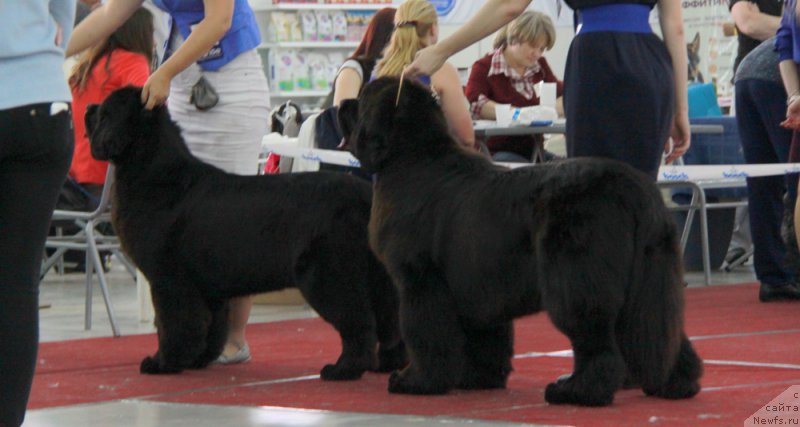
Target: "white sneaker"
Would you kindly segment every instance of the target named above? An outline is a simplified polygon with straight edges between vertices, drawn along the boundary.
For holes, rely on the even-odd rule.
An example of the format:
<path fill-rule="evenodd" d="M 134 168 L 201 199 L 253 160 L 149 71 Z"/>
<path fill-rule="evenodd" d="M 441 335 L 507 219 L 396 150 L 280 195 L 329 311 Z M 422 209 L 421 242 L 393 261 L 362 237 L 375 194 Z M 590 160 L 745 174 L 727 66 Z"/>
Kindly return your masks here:
<path fill-rule="evenodd" d="M 244 343 L 246 344 L 237 351 L 237 352 L 230 356 L 226 356 L 224 353 L 219 356 L 214 363 L 226 365 L 231 364 L 235 364 L 248 362 L 251 358 L 248 344 Z"/>

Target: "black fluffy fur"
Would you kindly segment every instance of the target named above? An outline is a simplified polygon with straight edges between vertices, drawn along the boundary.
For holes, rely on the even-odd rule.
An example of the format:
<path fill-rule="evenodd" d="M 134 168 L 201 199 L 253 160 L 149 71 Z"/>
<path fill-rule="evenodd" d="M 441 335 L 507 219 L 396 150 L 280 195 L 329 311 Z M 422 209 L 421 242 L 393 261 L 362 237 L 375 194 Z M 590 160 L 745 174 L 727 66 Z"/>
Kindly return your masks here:
<path fill-rule="evenodd" d="M 504 388 L 513 363 L 513 319 L 545 309 L 558 329 L 568 336 L 574 349 L 574 374 L 546 386 L 545 398 L 548 402 L 596 406 L 609 405 L 626 377 L 650 395 L 673 399 L 693 397 L 700 389 L 701 364 L 683 329 L 683 275 L 675 227 L 652 180 L 621 162 L 598 159 L 577 159 L 509 171 L 457 146 L 449 134 L 443 114 L 427 88 L 405 81 L 397 107 L 398 79 L 380 79 L 367 86 L 359 100 L 345 101 L 338 116 L 352 151 L 366 169 L 376 174 L 370 229 L 370 244 L 400 289 L 400 327 L 410 355 L 410 366 L 390 376 L 389 392 L 417 394 L 440 394 L 452 389 Z"/>
<path fill-rule="evenodd" d="M 112 218 L 124 249 L 150 282 L 156 315 L 159 343 L 158 352 L 142 361 L 141 373 L 176 373 L 188 368 L 203 368 L 220 355 L 227 336 L 227 302 L 228 298 L 297 286 L 310 305 L 340 333 L 343 348 L 337 363 L 323 367 L 321 377 L 327 380 L 358 379 L 365 370 L 389 371 L 403 367 L 407 361 L 399 333 L 397 316 L 398 296 L 387 273 L 368 248 L 367 227 L 371 201 L 371 185 L 349 175 L 328 173 L 256 176 L 237 176 L 222 171 L 193 157 L 164 106 L 148 111 L 142 108 L 139 89 L 130 87 L 113 92 L 100 107 L 91 107 L 85 116 L 94 158 L 110 160 L 117 168 Z"/>

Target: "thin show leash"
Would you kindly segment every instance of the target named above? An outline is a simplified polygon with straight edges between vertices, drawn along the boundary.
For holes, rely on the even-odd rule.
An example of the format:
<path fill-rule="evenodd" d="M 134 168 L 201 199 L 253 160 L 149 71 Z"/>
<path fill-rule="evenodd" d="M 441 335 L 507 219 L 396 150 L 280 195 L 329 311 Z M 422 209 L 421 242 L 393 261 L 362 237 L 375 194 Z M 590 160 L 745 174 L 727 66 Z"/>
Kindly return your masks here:
<path fill-rule="evenodd" d="M 403 85 L 405 70 L 405 69 L 401 72 L 400 79 L 400 80 L 396 97 L 395 106 L 396 108 L 399 104 L 399 101 Z"/>

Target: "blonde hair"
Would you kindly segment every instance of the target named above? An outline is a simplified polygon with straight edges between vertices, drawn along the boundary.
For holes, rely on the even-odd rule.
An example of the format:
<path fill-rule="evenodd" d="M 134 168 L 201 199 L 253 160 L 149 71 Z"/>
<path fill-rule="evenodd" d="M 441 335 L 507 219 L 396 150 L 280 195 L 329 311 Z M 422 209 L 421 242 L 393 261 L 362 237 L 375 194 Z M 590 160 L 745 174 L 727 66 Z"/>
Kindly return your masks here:
<path fill-rule="evenodd" d="M 494 49 L 504 48 L 511 44 L 533 43 L 539 40 L 543 37 L 547 37 L 547 50 L 553 49 L 555 41 L 555 29 L 552 21 L 549 16 L 539 12 L 533 11 L 527 11 L 511 22 L 499 30 L 495 38 L 494 45 Z"/>
<path fill-rule="evenodd" d="M 433 26 L 437 24 L 438 17 L 434 7 L 428 0 L 407 0 L 398 7 L 395 16 L 395 29 L 383 58 L 377 65 L 377 76 L 399 76 L 402 72 L 403 68 L 412 62 L 418 50 L 424 47 L 423 38 L 427 36 Z"/>

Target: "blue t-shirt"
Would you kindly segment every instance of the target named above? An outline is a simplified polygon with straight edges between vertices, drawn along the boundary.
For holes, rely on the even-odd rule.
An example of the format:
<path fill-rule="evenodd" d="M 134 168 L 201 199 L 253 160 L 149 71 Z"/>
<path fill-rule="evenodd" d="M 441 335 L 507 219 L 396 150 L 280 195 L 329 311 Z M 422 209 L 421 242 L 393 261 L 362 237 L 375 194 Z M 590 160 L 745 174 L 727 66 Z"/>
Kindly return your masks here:
<path fill-rule="evenodd" d="M 235 0 L 233 16 L 231 26 L 222 38 L 203 56 L 197 62 L 200 67 L 207 71 L 215 71 L 230 62 L 240 54 L 255 48 L 261 43 L 260 31 L 253 12 L 246 0 Z M 168 13 L 172 19 L 172 25 L 176 25 L 181 36 L 185 39 L 189 37 L 193 27 L 204 18 L 204 5 L 202 0 L 153 0 L 154 4 Z"/>
<path fill-rule="evenodd" d="M 63 70 L 65 48 L 73 27 L 76 8 L 74 0 L 0 0 L 0 110 L 33 104 L 49 102 L 71 102 L 71 94 Z M 61 28 L 61 45 L 56 45 L 57 28 Z"/>
<path fill-rule="evenodd" d="M 775 45 L 775 50 L 778 52 L 780 61 L 788 60 L 792 60 L 796 63 L 800 64 L 800 28 L 798 28 L 798 20 L 795 11 L 796 0 L 788 0 L 785 5 L 779 29 L 776 34 Z"/>

